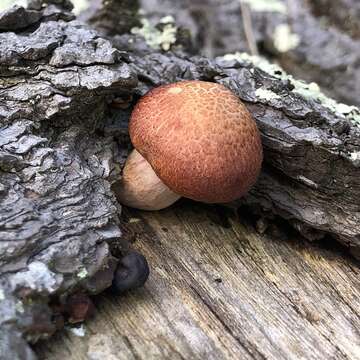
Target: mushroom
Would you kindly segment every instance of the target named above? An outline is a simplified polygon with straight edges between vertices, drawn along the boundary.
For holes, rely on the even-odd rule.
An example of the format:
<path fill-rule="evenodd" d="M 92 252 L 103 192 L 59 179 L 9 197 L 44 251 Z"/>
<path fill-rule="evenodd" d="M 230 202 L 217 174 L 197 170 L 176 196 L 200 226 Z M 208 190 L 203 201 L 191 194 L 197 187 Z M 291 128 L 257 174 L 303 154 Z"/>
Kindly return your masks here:
<path fill-rule="evenodd" d="M 129 124 L 130 137 L 135 148 L 128 158 L 124 168 L 120 185 L 116 190 L 119 201 L 126 206 L 147 210 L 158 210 L 169 206 L 183 196 L 198 201 L 209 203 L 220 203 L 229 202 L 243 196 L 255 182 L 260 172 L 263 155 L 260 135 L 255 122 L 251 115 L 239 98 L 223 85 L 202 81 L 183 81 L 161 86 L 153 89 L 140 99 L 133 110 Z"/>

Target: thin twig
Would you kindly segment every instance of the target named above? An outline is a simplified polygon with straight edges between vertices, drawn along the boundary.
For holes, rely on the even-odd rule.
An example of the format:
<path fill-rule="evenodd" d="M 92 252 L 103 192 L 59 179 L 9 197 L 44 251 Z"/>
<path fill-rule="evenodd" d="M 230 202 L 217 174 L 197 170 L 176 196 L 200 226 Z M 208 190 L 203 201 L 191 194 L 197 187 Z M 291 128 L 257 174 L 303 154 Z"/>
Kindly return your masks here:
<path fill-rule="evenodd" d="M 248 5 L 243 2 L 242 0 L 239 0 L 241 10 L 241 14 L 243 22 L 243 25 L 247 42 L 251 55 L 256 56 L 259 54 L 256 42 L 252 24 L 251 13 L 250 13 Z"/>

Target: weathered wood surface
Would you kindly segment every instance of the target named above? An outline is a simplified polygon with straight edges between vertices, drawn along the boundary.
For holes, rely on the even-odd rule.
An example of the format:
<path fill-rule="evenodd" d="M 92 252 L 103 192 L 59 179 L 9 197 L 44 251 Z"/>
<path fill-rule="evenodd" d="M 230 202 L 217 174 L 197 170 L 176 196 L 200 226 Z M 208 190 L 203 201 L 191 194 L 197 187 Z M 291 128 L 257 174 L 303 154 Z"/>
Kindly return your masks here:
<path fill-rule="evenodd" d="M 153 213 L 132 211 L 125 214 L 123 227 L 128 238 L 136 239 L 135 246 L 145 254 L 150 262 L 152 270 L 151 276 L 145 288 L 120 298 L 105 294 L 96 299 L 97 314 L 94 319 L 85 323 L 85 337 L 78 337 L 69 332 L 60 333 L 49 341 L 39 344 L 35 349 L 40 359 L 60 360 L 171 359 L 360 359 L 360 271 L 351 259 L 336 252 L 306 243 L 295 235 L 277 231 L 275 226 L 269 235 L 258 235 L 249 220 L 241 220 L 232 213 L 190 202 L 183 202 L 170 209 Z"/>

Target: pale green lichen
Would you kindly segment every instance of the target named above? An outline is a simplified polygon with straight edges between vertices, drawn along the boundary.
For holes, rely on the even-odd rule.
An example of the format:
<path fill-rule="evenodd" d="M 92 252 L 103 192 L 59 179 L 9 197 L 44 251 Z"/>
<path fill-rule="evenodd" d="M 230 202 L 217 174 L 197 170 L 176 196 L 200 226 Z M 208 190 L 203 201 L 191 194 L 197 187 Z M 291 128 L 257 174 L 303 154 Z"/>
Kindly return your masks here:
<path fill-rule="evenodd" d="M 331 111 L 338 116 L 344 117 L 349 120 L 355 125 L 360 126 L 360 109 L 354 106 L 350 106 L 336 101 L 328 97 L 322 93 L 319 86 L 315 83 L 306 83 L 305 81 L 296 79 L 292 76 L 286 73 L 279 65 L 271 63 L 264 58 L 256 56 L 252 56 L 246 53 L 240 53 L 239 52 L 232 54 L 228 54 L 222 57 L 223 60 L 228 61 L 236 60 L 242 63 L 248 63 L 279 79 L 290 82 L 294 87 L 293 92 L 302 96 L 303 98 L 308 99 L 316 100 Z"/>
<path fill-rule="evenodd" d="M 173 16 L 172 15 L 168 15 L 163 17 L 162 17 L 159 22 L 162 24 L 168 24 L 173 23 L 174 25 L 175 21 L 175 20 Z"/>
<path fill-rule="evenodd" d="M 295 48 L 299 45 L 300 41 L 300 37 L 296 34 L 292 32 L 290 26 L 287 24 L 281 24 L 277 26 L 276 27 L 274 31 L 273 38 L 274 47 L 280 52 L 284 53 Z"/>
<path fill-rule="evenodd" d="M 241 0 L 245 3 L 248 4 L 251 9 L 251 10 L 259 12 L 275 12 L 285 14 L 287 13 L 287 8 L 284 2 L 280 0 Z"/>
<path fill-rule="evenodd" d="M 5 10 L 9 8 L 14 5 L 16 5 L 26 7 L 27 3 L 27 1 L 25 0 L 1 0 L 0 3 L 0 11 Z"/>
<path fill-rule="evenodd" d="M 280 98 L 280 96 L 272 91 L 267 89 L 262 88 L 258 88 L 255 92 L 255 95 L 260 98 L 267 101 L 271 101 L 269 100 Z"/>
<path fill-rule="evenodd" d="M 29 264 L 26 271 L 16 273 L 11 279 L 11 283 L 13 287 L 27 287 L 33 289 L 40 289 L 46 291 L 50 293 L 55 291 L 58 287 L 62 280 L 62 276 L 56 274 L 49 270 L 47 265 L 39 261 L 35 261 Z"/>
<path fill-rule="evenodd" d="M 81 279 L 83 279 L 87 277 L 88 273 L 89 272 L 85 269 L 87 268 L 83 268 L 77 273 L 77 277 Z"/>
<path fill-rule="evenodd" d="M 1 290 L 0 288 L 0 301 L 6 300 L 5 299 L 5 293 L 2 288 Z"/>
<path fill-rule="evenodd" d="M 73 0 L 72 2 L 74 6 L 73 12 L 77 15 L 88 8 L 90 4 L 89 5 L 89 0 Z"/>
<path fill-rule="evenodd" d="M 350 154 L 350 156 L 351 160 L 356 161 L 360 161 L 360 151 L 356 151 L 358 152 L 354 152 Z"/>
<path fill-rule="evenodd" d="M 161 49 L 165 51 L 170 50 L 172 44 L 176 43 L 176 38 L 177 28 L 174 23 L 174 18 L 171 16 L 166 16 L 159 20 L 162 25 L 161 30 L 152 25 L 147 19 L 141 19 L 142 27 L 135 27 L 131 29 L 131 33 L 142 36 L 145 40 L 147 44 L 151 47 L 155 49 Z"/>
<path fill-rule="evenodd" d="M 360 127 L 360 113 L 352 112 L 354 113 L 350 114 L 352 122 L 356 124 Z"/>
<path fill-rule="evenodd" d="M 17 301 L 19 302 L 16 302 L 15 307 L 16 311 L 20 313 L 24 313 L 25 310 L 24 309 L 23 303 L 21 301 Z"/>
<path fill-rule="evenodd" d="M 249 54 L 244 52 L 240 53 L 241 52 L 237 52 L 232 54 L 227 54 L 222 57 L 223 60 L 230 61 L 235 60 L 240 62 L 243 63 L 250 63 L 264 71 L 269 73 L 274 76 L 278 77 L 280 77 L 274 73 L 278 72 L 282 72 L 283 71 L 281 67 L 276 64 L 272 63 L 271 63 L 264 58 L 262 57 L 249 55 Z"/>

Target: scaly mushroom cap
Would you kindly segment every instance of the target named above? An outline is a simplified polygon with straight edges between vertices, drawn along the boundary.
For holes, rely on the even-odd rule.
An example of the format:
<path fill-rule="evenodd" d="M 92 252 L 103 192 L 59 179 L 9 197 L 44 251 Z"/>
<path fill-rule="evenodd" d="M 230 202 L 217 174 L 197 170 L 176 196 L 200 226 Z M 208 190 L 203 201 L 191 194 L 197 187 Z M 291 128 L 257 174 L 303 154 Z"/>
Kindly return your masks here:
<path fill-rule="evenodd" d="M 133 110 L 129 126 L 130 137 L 134 146 L 150 164 L 161 180 L 173 191 L 182 196 L 207 203 L 228 202 L 238 198 L 245 194 L 255 182 L 260 171 L 262 160 L 262 148 L 259 131 L 250 113 L 236 95 L 220 84 L 201 81 L 183 81 L 154 88 L 141 98 Z"/>

